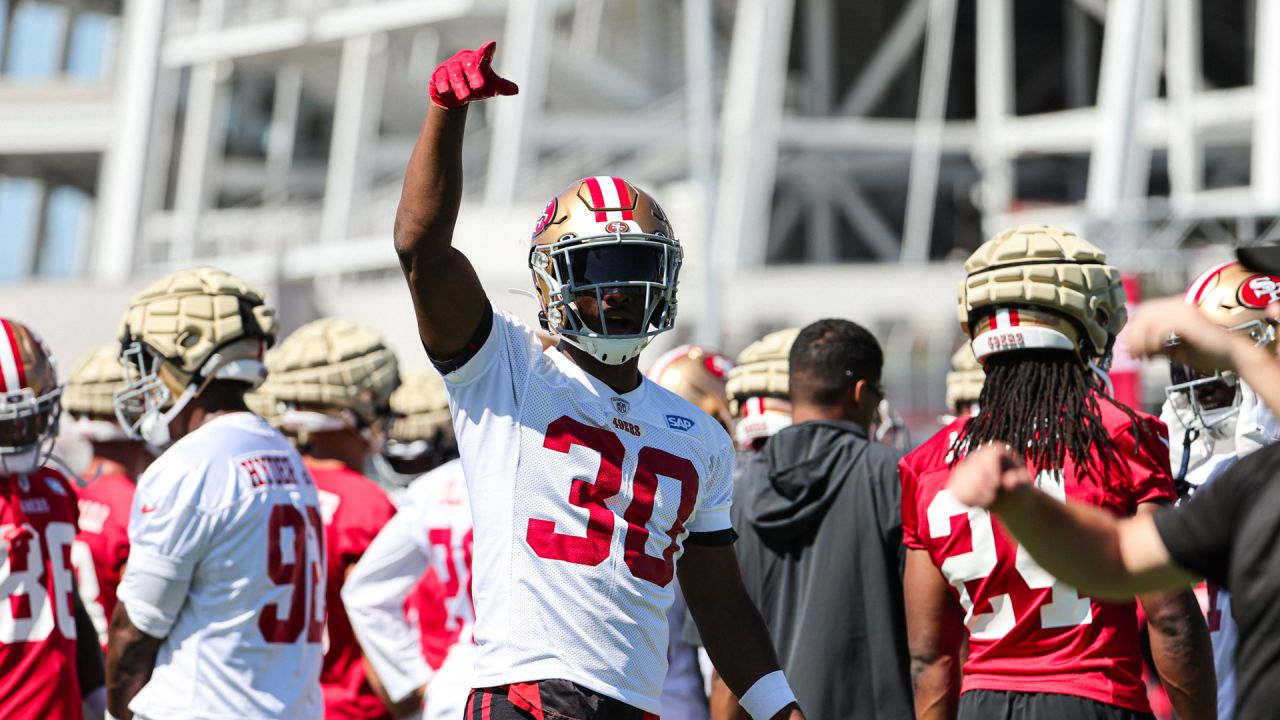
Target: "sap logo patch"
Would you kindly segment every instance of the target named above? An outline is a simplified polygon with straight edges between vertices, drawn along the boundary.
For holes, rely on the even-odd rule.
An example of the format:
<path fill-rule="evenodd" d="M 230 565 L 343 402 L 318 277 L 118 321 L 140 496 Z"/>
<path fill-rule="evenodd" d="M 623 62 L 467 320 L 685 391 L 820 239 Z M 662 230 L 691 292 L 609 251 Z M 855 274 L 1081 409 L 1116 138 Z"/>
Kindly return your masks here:
<path fill-rule="evenodd" d="M 665 416 L 669 428 L 688 432 L 694 427 L 694 421 L 682 416 L 668 414 Z"/>

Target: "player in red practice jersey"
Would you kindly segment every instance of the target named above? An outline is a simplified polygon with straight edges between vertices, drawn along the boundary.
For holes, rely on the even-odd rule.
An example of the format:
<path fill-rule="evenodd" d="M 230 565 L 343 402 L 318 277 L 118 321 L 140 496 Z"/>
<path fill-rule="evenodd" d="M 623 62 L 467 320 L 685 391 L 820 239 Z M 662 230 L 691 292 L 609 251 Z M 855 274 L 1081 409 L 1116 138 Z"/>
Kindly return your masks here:
<path fill-rule="evenodd" d="M 270 418 L 294 439 L 317 486 L 328 555 L 326 649 L 321 678 L 326 717 L 359 720 L 387 717 L 386 710 L 366 676 L 362 654 L 340 596 L 346 577 L 395 510 L 384 490 L 362 474 L 372 454 L 378 452 L 389 411 L 389 397 L 400 381 L 396 358 L 373 329 L 340 319 L 326 317 L 299 328 L 267 356 L 269 378 L 258 392 L 260 405 L 265 403 L 276 415 Z"/>
<path fill-rule="evenodd" d="M 112 397 L 125 383 L 117 345 L 101 346 L 78 364 L 65 385 L 62 400 L 63 410 L 70 415 L 71 430 L 93 446 L 93 459 L 84 473 L 87 484 L 79 492 L 79 525 L 76 543 L 72 553 L 79 593 L 104 649 L 107 641 L 107 625 L 116 604 L 117 592 L 129 555 L 128 523 L 138 478 L 154 458 L 143 443 L 130 440 L 116 422 Z"/>
<path fill-rule="evenodd" d="M 909 549 L 905 576 L 908 622 L 918 715 L 922 718 L 952 717 L 970 718 L 1136 718 L 1150 713 L 1142 678 L 1135 604 L 1095 601 L 1051 577 L 982 510 L 960 504 L 946 487 L 955 458 L 973 447 L 996 441 L 1025 449 L 1029 464 L 1038 469 L 1038 486 L 1062 501 L 1089 503 L 1121 516 L 1151 511 L 1174 498 L 1164 426 L 1155 419 L 1122 406 L 1104 393 L 1102 367 L 1125 320 L 1124 295 L 1118 273 L 1099 250 L 1076 235 L 1048 226 L 1026 225 L 1001 233 L 978 249 L 967 262 L 960 309 L 962 325 L 987 373 L 977 416 L 958 418 L 901 461 L 904 542 Z M 1144 597 L 1156 662 L 1181 718 L 1212 717 L 1215 710 L 1211 647 L 1190 590 L 1168 595 Z M 967 628 L 969 645 L 961 685 L 957 673 L 961 638 Z"/>
<path fill-rule="evenodd" d="M 77 521 L 76 494 L 65 476 L 46 464 L 58 426 L 61 392 L 51 355 L 37 336 L 23 324 L 0 317 L 0 718 L 80 719 L 82 715 L 80 671 L 77 667 L 77 619 L 84 614 L 76 595 L 71 560 Z M 101 656 L 90 656 L 96 663 L 98 697 L 90 706 L 105 711 L 105 696 L 101 694 Z"/>

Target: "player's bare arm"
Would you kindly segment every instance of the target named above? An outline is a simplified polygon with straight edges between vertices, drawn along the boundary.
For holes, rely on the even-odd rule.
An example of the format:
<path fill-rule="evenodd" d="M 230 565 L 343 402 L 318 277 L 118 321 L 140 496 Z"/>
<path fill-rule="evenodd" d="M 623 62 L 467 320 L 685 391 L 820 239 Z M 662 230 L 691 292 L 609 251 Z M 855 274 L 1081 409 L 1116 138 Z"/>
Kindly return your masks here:
<path fill-rule="evenodd" d="M 948 720 L 956 716 L 960 691 L 961 662 L 960 651 L 965 632 L 959 608 L 951 597 L 948 584 L 925 550 L 908 549 L 904 574 L 904 596 L 907 600 L 906 607 L 909 652 L 911 657 L 911 674 L 917 719 L 926 720 Z"/>
<path fill-rule="evenodd" d="M 135 627 L 130 619 L 123 603 L 119 603 L 114 610 L 108 631 L 109 635 L 106 672 L 107 702 L 108 710 L 112 716 L 121 720 L 128 720 L 134 716 L 128 707 L 130 702 L 150 679 L 163 639 L 151 637 Z"/>
<path fill-rule="evenodd" d="M 765 624 L 742 584 L 737 558 L 732 546 L 709 546 L 689 544 L 678 565 L 679 581 L 705 647 L 728 688 L 740 698 L 761 678 L 778 670 L 780 666 Z M 797 705 L 793 702 L 772 717 L 776 720 L 799 720 L 804 717 Z"/>
<path fill-rule="evenodd" d="M 1126 336 L 1132 353 L 1137 357 L 1147 358 L 1163 354 L 1208 374 L 1226 369 L 1233 370 L 1255 390 L 1273 412 L 1280 412 L 1280 366 L 1266 349 L 1213 323 L 1193 305 L 1188 305 L 1180 296 L 1142 303 L 1129 327 Z"/>
<path fill-rule="evenodd" d="M 484 292 L 469 260 L 451 244 L 463 189 L 462 150 L 468 102 L 518 92 L 515 84 L 497 75 L 490 66 L 496 44 L 491 41 L 477 50 L 463 50 L 439 65 L 430 78 L 430 102 L 408 165 L 394 226 L 395 247 L 415 305 L 421 339 L 429 354 L 440 359 L 453 357 L 463 350 L 476 329 L 485 305 Z"/>
<path fill-rule="evenodd" d="M 81 695 L 87 704 L 96 711 L 100 710 L 105 713 L 105 683 L 103 659 L 96 629 L 77 592 L 72 593 L 73 608 L 76 627 L 76 666 Z"/>
<path fill-rule="evenodd" d="M 1146 613 L 1152 654 L 1157 672 L 1178 718 L 1211 718 L 1217 715 L 1217 681 L 1214 669 L 1213 648 L 1207 624 L 1191 588 L 1146 594 L 1139 597 Z M 1138 515 L 1152 515 L 1160 508 L 1156 503 L 1146 503 L 1139 506 Z"/>
<path fill-rule="evenodd" d="M 363 664 L 368 681 L 374 693 L 379 699 L 390 714 L 396 718 L 408 718 L 420 715 L 425 695 L 425 685 L 418 688 L 397 702 L 392 700 L 374 666 L 365 655 L 363 659 Z"/>
<path fill-rule="evenodd" d="M 738 702 L 737 698 L 729 689 L 718 672 L 713 668 L 710 681 L 709 704 L 710 720 L 749 720 L 749 716 Z"/>
<path fill-rule="evenodd" d="M 1046 571 L 1087 595 L 1124 601 L 1138 594 L 1184 588 L 1198 578 L 1174 564 L 1150 514 L 1145 513 L 1121 520 L 1099 509 L 1079 503 L 1060 503 L 1034 487 L 1022 459 L 1003 448 L 986 447 L 970 455 L 956 467 L 948 486 L 959 501 L 968 505 L 987 508 L 996 513 L 1008 529 Z"/>

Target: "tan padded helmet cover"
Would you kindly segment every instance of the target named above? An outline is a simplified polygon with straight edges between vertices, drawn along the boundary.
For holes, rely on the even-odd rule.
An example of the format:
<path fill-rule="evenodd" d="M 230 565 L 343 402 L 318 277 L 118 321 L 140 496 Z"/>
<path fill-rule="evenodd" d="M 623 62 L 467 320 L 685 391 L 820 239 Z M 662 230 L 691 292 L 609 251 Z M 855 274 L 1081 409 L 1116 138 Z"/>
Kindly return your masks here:
<path fill-rule="evenodd" d="M 946 404 L 949 410 L 954 411 L 960 402 L 976 402 L 979 398 L 985 382 L 985 372 L 974 354 L 971 344 L 966 342 L 959 347 L 951 358 L 951 370 L 946 377 Z"/>
<path fill-rule="evenodd" d="M 218 367 L 230 361 L 240 359 L 260 359 L 263 340 L 269 347 L 279 331 L 274 309 L 265 305 L 262 293 L 233 275 L 211 267 L 201 267 L 171 273 L 135 295 L 121 325 L 119 340 L 140 339 L 167 359 L 160 374 L 177 395 L 216 352 L 219 356 Z M 241 303 L 247 304 L 258 327 L 247 327 L 241 312 Z M 212 378 L 215 368 L 208 368 L 206 381 Z"/>
<path fill-rule="evenodd" d="M 789 328 L 768 334 L 747 346 L 738 356 L 736 366 L 730 370 L 726 390 L 731 412 L 735 418 L 741 416 L 741 402 L 747 398 L 763 396 L 787 399 L 789 390 L 789 353 L 801 328 Z"/>
<path fill-rule="evenodd" d="M 125 386 L 119 344 L 107 344 L 96 349 L 76 366 L 64 387 L 62 398 L 63 409 L 77 416 L 116 422 L 113 394 Z"/>
<path fill-rule="evenodd" d="M 394 354 L 385 344 L 378 332 L 370 327 L 339 318 L 323 318 L 304 325 L 289 336 L 267 356 L 268 378 L 260 393 L 278 403 L 317 406 L 311 409 L 349 410 L 366 423 L 372 423 L 386 413 L 391 394 L 399 385 L 398 363 Z"/>
<path fill-rule="evenodd" d="M 435 370 L 418 370 L 404 373 L 401 386 L 390 395 L 390 405 L 395 418 L 388 428 L 388 438 L 406 443 L 422 440 L 434 440 L 440 431 L 452 434 L 452 420 L 449 407 L 449 400 L 443 380 Z"/>
<path fill-rule="evenodd" d="M 1075 320 L 1085 332 L 1089 347 L 1085 349 L 1090 357 L 1102 356 L 1108 351 L 1111 339 L 1120 332 L 1126 322 L 1125 295 L 1119 271 L 1106 263 L 1106 256 L 1100 249 L 1073 233 L 1049 225 L 1027 224 L 1003 231 L 979 247 L 965 263 L 966 278 L 959 286 L 958 319 L 966 336 L 972 337 L 971 324 L 981 308 L 1017 305 L 1037 306 L 1063 314 Z"/>

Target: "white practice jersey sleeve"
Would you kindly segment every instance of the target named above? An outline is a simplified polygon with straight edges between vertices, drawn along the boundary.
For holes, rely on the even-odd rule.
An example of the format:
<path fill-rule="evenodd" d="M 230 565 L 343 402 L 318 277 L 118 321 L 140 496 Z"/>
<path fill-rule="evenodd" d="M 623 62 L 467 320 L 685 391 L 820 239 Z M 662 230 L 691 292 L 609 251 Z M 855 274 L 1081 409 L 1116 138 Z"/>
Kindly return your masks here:
<path fill-rule="evenodd" d="M 392 700 L 399 701 L 428 681 L 424 718 L 428 720 L 453 720 L 461 715 L 472 685 L 471 674 L 473 610 L 470 595 L 471 518 L 461 463 L 455 459 L 413 481 L 403 495 L 399 511 L 377 536 L 347 580 L 342 596 L 361 646 Z M 423 644 L 429 639 L 440 670 L 432 671 Z M 426 572 L 433 573 L 433 583 L 420 584 Z M 412 618 L 406 614 L 407 600 L 414 610 Z M 427 594 L 410 598 L 412 592 Z"/>
<path fill-rule="evenodd" d="M 645 379 L 631 392 L 616 393 L 554 349 L 543 351 L 533 331 L 506 313 L 495 311 L 490 334 L 471 360 L 445 376 L 475 522 L 476 686 L 482 687 L 549 678 L 566 679 L 648 712 L 659 713 L 662 683 L 667 671 L 668 624 L 665 612 L 674 600 L 673 578 L 686 542 L 722 542 L 730 535 L 733 453 L 730 437 L 714 420 L 685 400 Z"/>
<path fill-rule="evenodd" d="M 151 679 L 129 705 L 138 718 L 170 720 L 181 718 L 320 718 L 323 714 L 319 677 L 323 656 L 325 554 L 316 490 L 297 453 L 277 431 L 249 412 L 219 416 L 174 444 L 140 477 L 129 524 L 130 557 L 118 594 L 131 620 L 144 632 L 163 639 Z"/>

